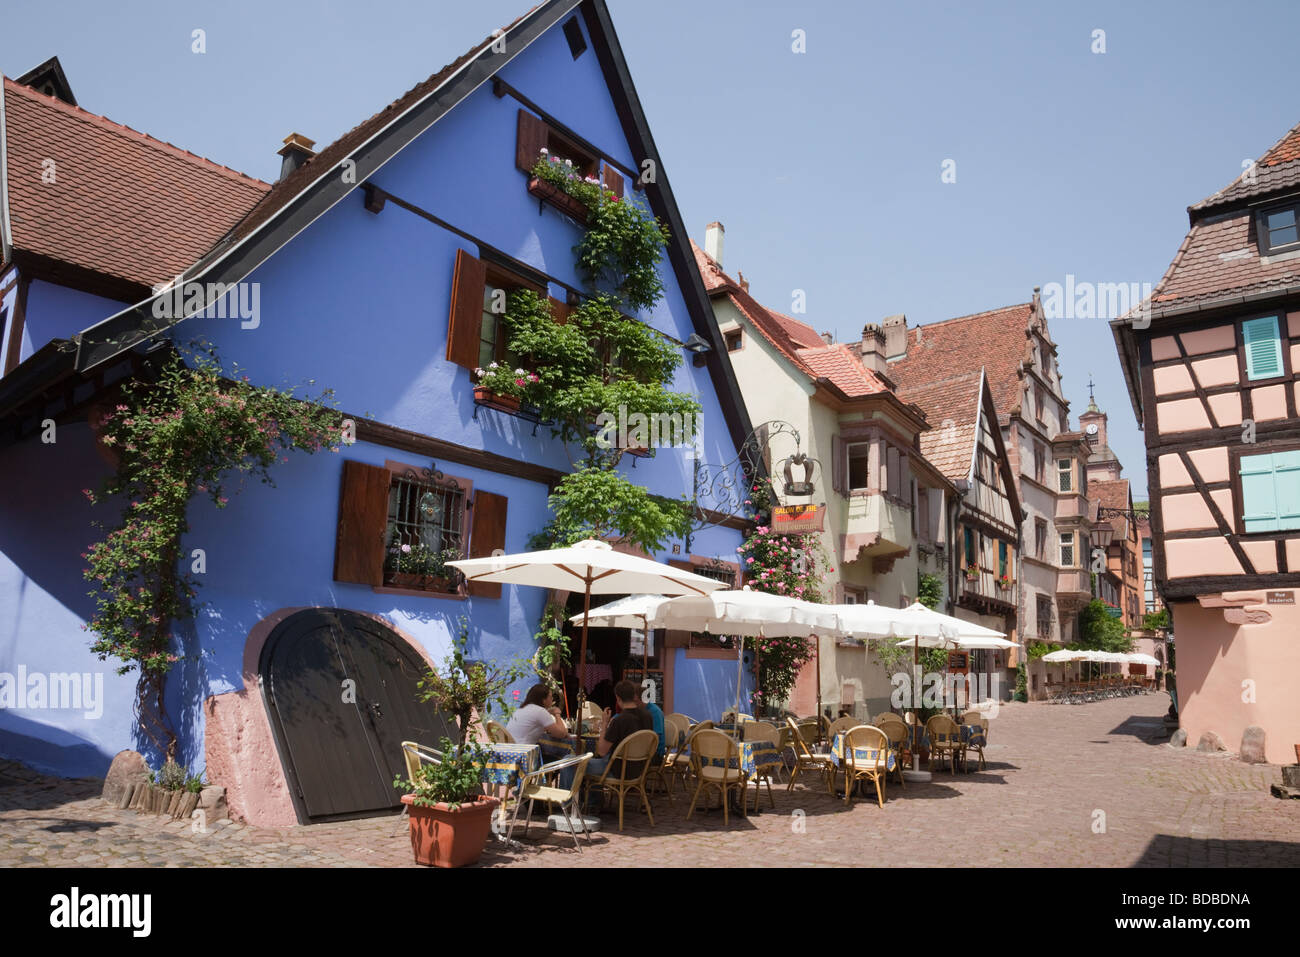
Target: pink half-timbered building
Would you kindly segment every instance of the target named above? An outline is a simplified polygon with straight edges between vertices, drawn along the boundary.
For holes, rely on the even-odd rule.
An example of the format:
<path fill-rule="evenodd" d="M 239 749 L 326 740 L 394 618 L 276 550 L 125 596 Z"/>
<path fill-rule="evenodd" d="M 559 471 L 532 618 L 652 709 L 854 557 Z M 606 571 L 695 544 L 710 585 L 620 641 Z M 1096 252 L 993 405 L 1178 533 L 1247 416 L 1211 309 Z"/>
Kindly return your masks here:
<path fill-rule="evenodd" d="M 1193 743 L 1206 731 L 1215 731 L 1235 751 L 1247 726 L 1264 728 L 1269 762 L 1291 763 L 1300 734 L 1300 710 L 1295 693 L 1300 670 L 1300 433 L 1296 368 L 1300 361 L 1300 130 L 1297 126 L 1227 188 L 1189 208 L 1190 229 L 1166 273 L 1143 308 L 1112 323 L 1134 409 L 1146 433 L 1155 583 L 1173 616 L 1181 724 Z"/>

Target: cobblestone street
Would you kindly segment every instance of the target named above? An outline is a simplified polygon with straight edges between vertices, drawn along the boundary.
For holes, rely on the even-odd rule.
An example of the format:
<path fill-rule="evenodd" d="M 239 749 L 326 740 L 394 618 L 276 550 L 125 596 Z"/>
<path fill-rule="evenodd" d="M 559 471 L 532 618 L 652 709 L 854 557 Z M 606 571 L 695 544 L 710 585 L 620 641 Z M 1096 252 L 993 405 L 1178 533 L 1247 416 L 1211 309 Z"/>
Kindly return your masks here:
<path fill-rule="evenodd" d="M 966 775 L 938 771 L 931 784 L 890 785 L 884 809 L 857 797 L 851 809 L 816 789 L 774 789 L 776 809 L 763 797 L 761 814 L 724 825 L 717 811 L 687 821 L 680 790 L 674 806 L 657 794 L 653 829 L 641 813 L 629 810 L 626 832 L 618 834 L 616 816 L 604 816 L 602 832 L 578 855 L 568 837 L 547 836 L 534 824 L 528 843 L 514 849 L 492 840 L 481 862 L 484 866 L 743 866 L 880 865 L 1049 866 L 1300 866 L 1300 801 L 1273 798 L 1267 786 L 1282 779 L 1277 766 L 1247 766 L 1230 757 L 1172 750 L 1153 738 L 1169 700 L 1161 694 L 1079 705 L 1009 704 L 991 724 L 987 769 Z M 42 777 L 11 763 L 0 762 L 0 866 L 412 866 L 405 821 L 397 816 L 272 830 L 225 821 L 196 834 L 189 824 L 109 808 L 99 799 L 100 781 L 64 781 Z"/>

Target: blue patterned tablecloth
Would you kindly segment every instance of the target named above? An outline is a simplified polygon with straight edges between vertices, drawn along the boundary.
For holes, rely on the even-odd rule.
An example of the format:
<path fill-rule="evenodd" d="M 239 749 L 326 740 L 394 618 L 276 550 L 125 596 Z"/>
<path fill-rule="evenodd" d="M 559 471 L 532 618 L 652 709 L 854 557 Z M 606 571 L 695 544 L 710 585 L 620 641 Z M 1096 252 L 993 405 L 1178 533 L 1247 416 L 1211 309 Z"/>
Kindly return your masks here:
<path fill-rule="evenodd" d="M 570 735 L 565 739 L 544 738 L 539 742 L 542 754 L 550 760 L 561 759 L 575 754 L 588 753 L 596 754 L 596 743 L 599 739 L 599 735 L 583 735 L 581 750 L 579 750 L 578 741 L 575 735 Z"/>
<path fill-rule="evenodd" d="M 845 763 L 844 748 L 844 734 L 836 734 L 833 740 L 831 748 L 831 756 L 833 763 L 840 768 Z M 854 749 L 854 761 L 863 764 L 872 764 L 879 760 L 880 750 L 858 747 Z M 891 749 L 887 749 L 887 769 L 893 771 L 897 763 L 897 752 Z"/>
<path fill-rule="evenodd" d="M 537 744 L 516 744 L 498 743 L 486 747 L 488 754 L 488 762 L 481 776 L 484 783 L 512 785 L 516 783 L 520 777 L 539 768 L 541 764 L 541 750 Z"/>

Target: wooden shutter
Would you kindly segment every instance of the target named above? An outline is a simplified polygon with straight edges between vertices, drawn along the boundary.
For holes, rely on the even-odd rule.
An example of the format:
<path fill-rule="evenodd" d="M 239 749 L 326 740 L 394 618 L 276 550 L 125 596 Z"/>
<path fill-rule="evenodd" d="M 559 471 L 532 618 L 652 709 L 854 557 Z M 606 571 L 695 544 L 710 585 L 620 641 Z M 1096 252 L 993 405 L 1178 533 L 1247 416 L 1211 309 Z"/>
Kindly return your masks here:
<path fill-rule="evenodd" d="M 1300 450 L 1273 454 L 1273 468 L 1278 530 L 1300 529 Z"/>
<path fill-rule="evenodd" d="M 570 308 L 566 302 L 552 297 L 549 299 L 552 316 L 557 324 L 566 324 L 569 316 Z"/>
<path fill-rule="evenodd" d="M 1274 455 L 1242 456 L 1240 463 L 1243 515 L 1243 530 L 1247 533 L 1276 531 L 1278 526 L 1273 461 Z"/>
<path fill-rule="evenodd" d="M 605 187 L 616 195 L 620 197 L 624 195 L 624 183 L 622 175 L 615 169 L 607 163 L 603 163 L 604 175 L 604 181 Z"/>
<path fill-rule="evenodd" d="M 517 150 L 516 163 L 518 168 L 529 173 L 539 158 L 541 149 L 547 146 L 548 128 L 543 121 L 523 108 L 518 111 L 517 134 Z"/>
<path fill-rule="evenodd" d="M 383 583 L 383 565 L 390 481 L 389 469 L 345 460 L 342 477 L 333 580 L 378 586 Z"/>
<path fill-rule="evenodd" d="M 1247 378 L 1251 381 L 1281 376 L 1284 369 L 1277 317 L 1269 316 L 1242 322 L 1242 331 L 1246 356 Z"/>
<path fill-rule="evenodd" d="M 486 268 L 484 262 L 462 250 L 458 250 L 456 256 L 451 297 L 446 356 L 449 361 L 468 369 L 473 369 L 478 365 L 480 336 L 482 328 L 483 300 L 486 281 Z"/>
<path fill-rule="evenodd" d="M 841 438 L 835 435 L 832 439 L 831 458 L 831 476 L 832 490 L 840 494 L 844 494 L 846 486 L 846 442 Z"/>
<path fill-rule="evenodd" d="M 504 548 L 508 498 L 505 496 L 479 490 L 474 494 L 470 540 L 468 554 L 469 558 L 490 557 L 494 550 Z M 502 586 L 498 583 L 472 583 L 468 584 L 468 593 L 476 597 L 500 598 Z"/>

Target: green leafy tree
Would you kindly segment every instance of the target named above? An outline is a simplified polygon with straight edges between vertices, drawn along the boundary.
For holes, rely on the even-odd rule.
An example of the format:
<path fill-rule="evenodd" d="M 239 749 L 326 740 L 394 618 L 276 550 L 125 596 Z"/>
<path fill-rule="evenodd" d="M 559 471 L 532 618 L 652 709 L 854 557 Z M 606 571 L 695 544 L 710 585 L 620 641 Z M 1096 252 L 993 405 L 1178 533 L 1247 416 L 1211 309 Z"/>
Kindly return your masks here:
<path fill-rule="evenodd" d="M 1079 648 L 1112 652 L 1126 652 L 1132 649 L 1132 640 L 1127 635 L 1121 619 L 1112 616 L 1105 601 L 1094 598 L 1079 614 Z"/>

